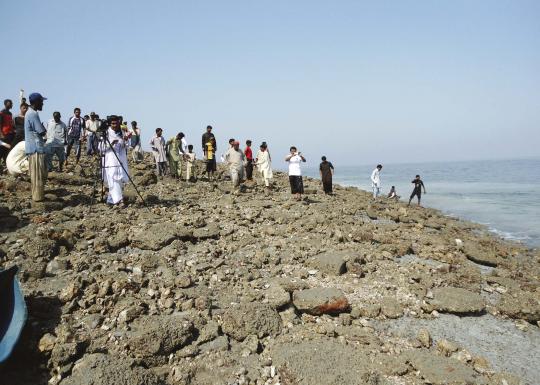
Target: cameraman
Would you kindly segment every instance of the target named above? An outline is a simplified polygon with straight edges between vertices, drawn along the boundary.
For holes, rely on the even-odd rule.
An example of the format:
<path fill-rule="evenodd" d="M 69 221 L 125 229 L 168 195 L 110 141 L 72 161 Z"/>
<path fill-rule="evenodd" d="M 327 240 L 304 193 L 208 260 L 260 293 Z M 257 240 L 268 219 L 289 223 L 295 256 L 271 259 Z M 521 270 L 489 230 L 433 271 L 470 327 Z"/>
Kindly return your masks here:
<path fill-rule="evenodd" d="M 123 203 L 123 198 L 122 185 L 129 181 L 128 173 L 128 168 L 126 150 L 126 139 L 123 134 L 118 116 L 112 116 L 108 117 L 108 122 L 110 126 L 107 130 L 106 135 L 107 140 L 103 143 L 104 153 L 104 176 L 109 190 L 107 199 L 107 203 L 113 205 L 118 205 Z"/>

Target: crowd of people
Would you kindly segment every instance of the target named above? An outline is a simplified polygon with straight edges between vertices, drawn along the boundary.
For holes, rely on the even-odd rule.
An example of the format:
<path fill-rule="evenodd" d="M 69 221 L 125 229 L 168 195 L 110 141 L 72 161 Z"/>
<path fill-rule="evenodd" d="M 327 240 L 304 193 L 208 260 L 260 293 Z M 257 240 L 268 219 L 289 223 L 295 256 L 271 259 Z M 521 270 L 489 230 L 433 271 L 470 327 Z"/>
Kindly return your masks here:
<path fill-rule="evenodd" d="M 54 112 L 51 119 L 43 124 L 39 116 L 46 98 L 37 92 L 29 95 L 27 102 L 21 89 L 19 115 L 13 119 L 11 111 L 13 104 L 12 100 L 6 99 L 0 115 L 0 157 L 12 175 L 30 173 L 32 200 L 38 202 L 44 200 L 44 188 L 48 173 L 54 171 L 63 172 L 65 166 L 72 162 L 79 163 L 86 142 L 86 156 L 101 158 L 102 176 L 108 187 L 107 203 L 114 205 L 123 203 L 122 186 L 129 181 L 128 152 L 130 148 L 133 162 L 137 163 L 144 160 L 141 138 L 141 130 L 135 121 L 131 121 L 131 130 L 121 116 L 112 116 L 102 119 L 95 112 L 82 116 L 80 107 L 76 107 L 66 125 L 59 111 Z M 217 169 L 217 143 L 212 126 L 208 125 L 202 135 L 201 146 L 205 168 L 198 173 L 195 166 L 196 156 L 193 145 L 188 143 L 186 136 L 182 131 L 168 140 L 163 137 L 163 128 L 157 128 L 149 143 L 154 159 L 158 178 L 168 177 L 195 183 L 199 174 L 209 181 L 214 180 Z M 253 169 L 257 168 L 265 188 L 272 189 L 272 158 L 266 142 L 261 143 L 255 157 L 252 148 L 252 140 L 246 140 L 244 149 L 240 149 L 240 142 L 231 137 L 228 147 L 221 157 L 221 161 L 226 165 L 234 189 L 239 188 L 242 182 L 253 183 Z M 293 145 L 285 159 L 288 164 L 288 172 L 291 191 L 296 200 L 301 200 L 304 193 L 302 166 L 307 158 Z M 332 194 L 332 181 L 335 167 L 323 155 L 319 168 L 324 194 Z M 383 166 L 379 164 L 372 172 L 371 177 L 374 199 L 378 199 L 381 192 L 380 172 Z M 418 174 L 413 181 L 414 189 L 408 203 L 416 196 L 420 205 L 422 190 L 426 191 L 423 182 Z M 400 199 L 393 185 L 387 198 Z M 55 157 L 58 167 L 54 168 Z"/>

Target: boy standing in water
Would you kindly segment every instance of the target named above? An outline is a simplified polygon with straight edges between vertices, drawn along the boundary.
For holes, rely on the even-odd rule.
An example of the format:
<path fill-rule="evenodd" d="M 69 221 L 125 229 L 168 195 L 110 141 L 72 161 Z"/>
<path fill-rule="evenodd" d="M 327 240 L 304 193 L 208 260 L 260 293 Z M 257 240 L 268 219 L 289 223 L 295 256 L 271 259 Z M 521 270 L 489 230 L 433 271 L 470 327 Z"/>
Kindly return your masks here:
<path fill-rule="evenodd" d="M 425 187 L 422 180 L 420 179 L 420 175 L 416 175 L 415 179 L 410 182 L 414 184 L 414 188 L 409 200 L 408 205 L 409 205 L 416 194 L 418 201 L 418 206 L 420 206 L 421 201 L 422 187 L 424 191 L 424 195 L 426 192 Z"/>

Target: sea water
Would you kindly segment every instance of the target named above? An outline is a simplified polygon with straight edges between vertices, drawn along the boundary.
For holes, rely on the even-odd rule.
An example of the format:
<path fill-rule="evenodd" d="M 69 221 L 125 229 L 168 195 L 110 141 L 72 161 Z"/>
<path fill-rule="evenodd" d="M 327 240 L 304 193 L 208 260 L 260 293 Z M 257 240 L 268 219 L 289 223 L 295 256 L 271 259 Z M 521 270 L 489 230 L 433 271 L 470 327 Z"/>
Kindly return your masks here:
<path fill-rule="evenodd" d="M 381 172 L 382 190 L 385 196 L 393 185 L 395 188 L 402 201 L 407 201 L 413 189 L 412 181 L 416 174 L 420 174 L 428 193 L 422 195 L 422 205 L 442 210 L 445 214 L 473 221 L 485 225 L 493 232 L 502 237 L 524 243 L 532 247 L 540 247 L 540 159 L 519 160 L 470 161 L 403 164 L 384 164 Z M 352 186 L 371 191 L 370 175 L 376 165 L 362 166 L 341 166 L 335 164 L 334 182 L 346 186 Z M 318 167 L 306 167 L 305 175 L 319 178 Z M 415 197 L 411 204 L 416 204 Z"/>

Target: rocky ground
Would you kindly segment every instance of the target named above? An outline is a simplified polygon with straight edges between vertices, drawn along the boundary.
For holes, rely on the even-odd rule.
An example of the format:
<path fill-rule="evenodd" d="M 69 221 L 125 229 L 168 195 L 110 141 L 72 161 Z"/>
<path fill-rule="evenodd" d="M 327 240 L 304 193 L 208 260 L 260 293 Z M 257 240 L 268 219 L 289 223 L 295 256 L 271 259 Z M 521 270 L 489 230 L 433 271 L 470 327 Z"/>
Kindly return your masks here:
<path fill-rule="evenodd" d="M 66 174 L 50 173 L 46 203 L 31 204 L 28 180 L 0 175 L 0 268 L 16 264 L 30 314 L 19 345 L 9 362 L 0 369 L 0 384 L 59 384 L 63 385 L 238 384 L 538 384 L 540 376 L 540 252 L 491 237 L 482 226 L 446 217 L 433 209 L 407 207 L 401 203 L 383 200 L 373 203 L 366 191 L 336 186 L 334 196 L 324 196 L 317 180 L 306 179 L 307 200 L 296 202 L 291 197 L 286 176 L 278 173 L 271 193 L 259 185 L 246 185 L 241 192 L 232 191 L 229 181 L 187 183 L 168 179 L 156 181 L 151 160 L 132 167 L 133 177 L 148 205 L 140 204 L 132 187 L 126 189 L 128 207 L 110 208 L 101 203 L 92 205 L 92 165 L 69 167 Z"/>

